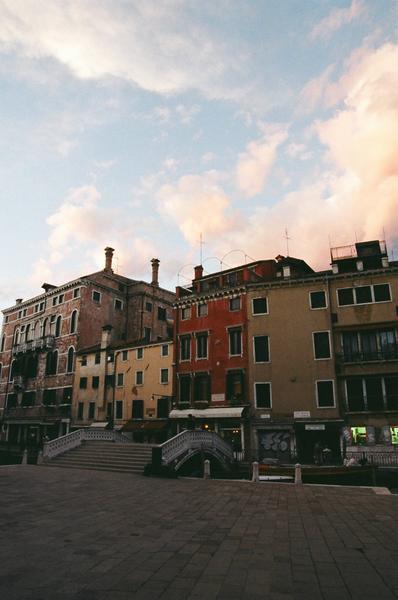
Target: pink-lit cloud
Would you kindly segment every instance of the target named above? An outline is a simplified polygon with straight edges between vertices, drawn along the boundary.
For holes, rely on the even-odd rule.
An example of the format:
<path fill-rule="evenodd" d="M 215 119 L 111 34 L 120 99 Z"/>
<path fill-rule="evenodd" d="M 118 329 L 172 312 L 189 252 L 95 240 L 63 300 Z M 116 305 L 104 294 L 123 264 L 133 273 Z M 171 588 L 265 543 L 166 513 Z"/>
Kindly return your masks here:
<path fill-rule="evenodd" d="M 363 0 L 352 0 L 351 5 L 346 8 L 333 8 L 328 15 L 319 21 L 312 29 L 309 36 L 312 41 L 320 38 L 325 39 L 329 38 L 333 33 L 345 25 L 350 23 L 364 12 L 365 6 Z"/>

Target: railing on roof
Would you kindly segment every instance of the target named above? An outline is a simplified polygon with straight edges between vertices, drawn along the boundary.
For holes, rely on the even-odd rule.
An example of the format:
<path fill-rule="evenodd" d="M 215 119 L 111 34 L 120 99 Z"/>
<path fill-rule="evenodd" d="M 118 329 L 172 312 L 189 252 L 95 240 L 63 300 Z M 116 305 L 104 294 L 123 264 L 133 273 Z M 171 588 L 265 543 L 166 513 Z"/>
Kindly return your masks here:
<path fill-rule="evenodd" d="M 358 246 L 363 248 L 367 247 L 367 242 L 360 242 L 355 244 L 334 247 L 330 249 L 332 262 L 337 261 L 335 260 L 362 258 L 368 255 L 365 251 L 362 257 L 358 255 Z M 386 242 L 383 240 L 379 240 L 374 242 L 374 244 L 379 244 L 380 254 L 387 254 L 387 249 Z M 371 249 L 373 244 L 369 242 Z"/>

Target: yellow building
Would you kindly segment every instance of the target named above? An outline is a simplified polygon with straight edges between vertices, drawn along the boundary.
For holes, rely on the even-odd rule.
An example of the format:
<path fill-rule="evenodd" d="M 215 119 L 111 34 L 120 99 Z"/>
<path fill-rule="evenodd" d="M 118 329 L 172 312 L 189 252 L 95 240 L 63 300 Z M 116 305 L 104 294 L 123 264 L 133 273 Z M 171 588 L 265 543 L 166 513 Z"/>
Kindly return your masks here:
<path fill-rule="evenodd" d="M 133 438 L 138 440 L 163 437 L 155 434 L 165 432 L 172 401 L 172 375 L 173 345 L 172 341 L 162 341 L 154 343 L 124 345 L 115 347 L 109 343 L 110 335 L 109 328 L 105 327 L 101 345 L 81 350 L 77 356 L 72 412 L 73 427 L 96 426 L 108 424 L 126 432 L 130 432 Z"/>

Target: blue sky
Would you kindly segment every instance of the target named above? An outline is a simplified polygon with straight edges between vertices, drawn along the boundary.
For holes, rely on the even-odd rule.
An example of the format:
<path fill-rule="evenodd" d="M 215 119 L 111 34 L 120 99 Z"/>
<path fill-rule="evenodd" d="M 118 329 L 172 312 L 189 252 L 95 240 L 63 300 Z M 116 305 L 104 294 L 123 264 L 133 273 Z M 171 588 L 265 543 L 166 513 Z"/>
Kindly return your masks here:
<path fill-rule="evenodd" d="M 398 5 L 396 1 L 344 0 L 191 1 L 65 0 L 0 0 L 0 173 L 2 208 L 0 244 L 2 253 L 0 309 L 13 304 L 15 298 L 35 295 L 44 281 L 57 284 L 102 267 L 104 246 L 114 246 L 118 272 L 134 278 L 150 278 L 150 258 L 160 257 L 160 284 L 171 288 L 191 277 L 192 265 L 199 262 L 199 237 L 202 232 L 204 265 L 208 271 L 218 269 L 223 255 L 227 266 L 257 258 L 271 258 L 286 252 L 285 227 L 290 234 L 290 254 L 305 259 L 318 269 L 329 265 L 329 243 L 337 245 L 386 236 L 391 255 L 398 258 Z"/>

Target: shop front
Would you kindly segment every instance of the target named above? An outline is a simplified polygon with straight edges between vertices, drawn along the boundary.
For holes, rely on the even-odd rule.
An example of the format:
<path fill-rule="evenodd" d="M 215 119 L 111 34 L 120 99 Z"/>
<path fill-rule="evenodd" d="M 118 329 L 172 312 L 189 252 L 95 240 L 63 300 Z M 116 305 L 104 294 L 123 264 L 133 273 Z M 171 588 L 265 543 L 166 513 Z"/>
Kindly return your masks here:
<path fill-rule="evenodd" d="M 343 421 L 317 421 L 295 422 L 296 448 L 297 458 L 300 463 L 305 464 L 315 464 L 319 465 L 330 464 L 340 464 L 342 460 L 341 443 L 341 438 Z"/>

